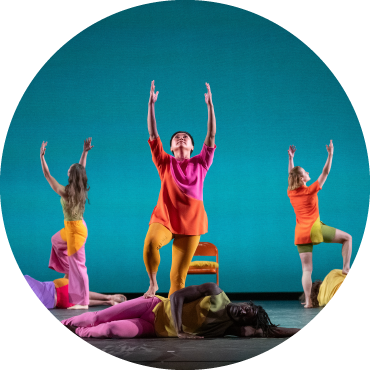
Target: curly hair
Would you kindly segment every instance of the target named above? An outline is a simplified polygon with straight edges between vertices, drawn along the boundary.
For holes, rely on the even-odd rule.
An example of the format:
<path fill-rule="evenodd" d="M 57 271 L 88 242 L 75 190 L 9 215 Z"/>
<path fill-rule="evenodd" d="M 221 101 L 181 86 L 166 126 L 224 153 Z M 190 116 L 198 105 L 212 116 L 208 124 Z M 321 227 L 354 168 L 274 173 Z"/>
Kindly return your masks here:
<path fill-rule="evenodd" d="M 322 282 L 321 280 L 316 280 L 312 285 L 310 297 L 314 308 L 319 307 L 319 303 L 317 298 L 319 293 L 319 292 Z M 303 292 L 302 294 L 299 298 L 299 299 L 302 303 L 305 302 L 305 295 Z"/>
<path fill-rule="evenodd" d="M 68 185 L 64 188 L 67 195 L 67 199 L 65 202 L 65 210 L 70 216 L 75 217 L 83 214 L 85 207 L 86 199 L 89 203 L 87 192 L 91 189 L 90 188 L 87 183 L 88 179 L 86 174 L 85 167 L 77 163 L 71 166 L 69 173 Z"/>
<path fill-rule="evenodd" d="M 256 319 L 255 326 L 254 325 L 255 330 L 262 329 L 263 335 L 265 337 L 269 337 L 274 332 L 274 328 L 278 327 L 279 325 L 272 324 L 272 323 L 268 315 L 262 306 L 256 305 L 251 301 L 250 300 L 249 304 L 251 307 L 257 310 L 257 315 Z"/>
<path fill-rule="evenodd" d="M 288 183 L 288 190 L 294 190 L 298 188 L 303 184 L 301 180 L 301 178 L 303 175 L 302 169 L 300 166 L 296 166 L 289 172 Z"/>
<path fill-rule="evenodd" d="M 268 315 L 262 306 L 256 305 L 251 301 L 247 302 L 249 303 L 241 303 L 241 305 L 249 305 L 256 314 L 256 318 L 255 316 L 252 326 L 256 332 L 258 329 L 262 329 L 263 337 L 269 337 L 274 332 L 274 328 L 278 327 L 280 325 L 273 325 Z M 244 326 L 245 324 L 244 323 L 240 323 L 236 325 Z"/>

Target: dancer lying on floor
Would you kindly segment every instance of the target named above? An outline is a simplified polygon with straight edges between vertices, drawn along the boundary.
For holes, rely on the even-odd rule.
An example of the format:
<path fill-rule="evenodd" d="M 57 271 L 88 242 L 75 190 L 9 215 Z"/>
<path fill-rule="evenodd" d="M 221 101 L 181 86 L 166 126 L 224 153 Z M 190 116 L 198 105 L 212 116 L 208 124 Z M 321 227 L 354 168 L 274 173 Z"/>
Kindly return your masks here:
<path fill-rule="evenodd" d="M 322 188 L 329 174 L 331 167 L 334 149 L 331 139 L 330 144 L 326 145 L 328 157 L 322 172 L 318 179 L 311 185 L 307 188 L 306 183 L 311 180 L 308 173 L 302 168 L 298 166 L 294 167 L 293 159 L 296 150 L 294 146 L 290 146 L 288 152 L 289 156 L 288 196 L 296 214 L 295 243 L 297 246 L 302 265 L 302 284 L 306 299 L 304 308 L 313 308 L 310 298 L 312 283 L 311 276 L 313 267 L 312 262 L 312 256 L 313 246 L 323 242 L 328 243 L 338 243 L 342 244 L 343 269 L 342 270 L 343 274 L 347 274 L 350 268 L 350 263 L 352 248 L 352 237 L 347 233 L 324 224 L 320 219 L 317 194 Z"/>
<path fill-rule="evenodd" d="M 267 314 L 261 306 L 255 305 L 251 302 L 238 304 L 231 303 L 225 293 L 213 282 L 200 285 L 190 286 L 174 292 L 169 298 L 156 297 L 146 298 L 142 297 L 124 302 L 101 311 L 85 313 L 62 321 L 67 327 L 81 337 L 108 338 L 174 337 L 195 339 L 207 337 L 221 337 L 227 335 L 231 335 L 243 337 L 269 337 L 275 338 L 290 337 L 301 329 L 282 328 L 272 324 Z"/>
<path fill-rule="evenodd" d="M 89 304 L 89 285 L 87 271 L 85 264 L 85 244 L 87 237 L 87 227 L 83 217 L 86 199 L 88 200 L 87 193 L 89 190 L 85 168 L 87 155 L 88 151 L 93 147 L 91 144 L 91 138 L 84 141 L 83 151 L 79 163 L 72 164 L 68 171 L 68 185 L 63 186 L 56 181 L 51 175 L 45 159 L 45 154 L 47 142 L 43 142 L 40 151 L 41 166 L 45 177 L 53 190 L 59 195 L 64 215 L 64 228 L 56 233 L 52 238 L 52 249 L 49 264 L 49 268 L 59 272 L 64 273 L 66 278 L 69 278 L 69 302 L 74 304 L 71 308 L 80 309 L 87 309 Z"/>
<path fill-rule="evenodd" d="M 46 308 L 50 309 L 54 308 L 69 309 L 74 305 L 69 302 L 68 288 L 69 284 L 68 279 L 64 278 L 57 279 L 53 281 L 41 282 L 25 274 L 24 276 L 27 282 L 35 294 L 44 305 Z M 125 296 L 121 294 L 107 295 L 93 292 L 89 292 L 89 306 L 111 305 L 112 306 L 127 300 Z"/>
<path fill-rule="evenodd" d="M 149 278 L 150 286 L 144 297 L 153 297 L 158 289 L 156 276 L 160 262 L 160 256 L 159 249 L 173 240 L 172 253 L 172 263 L 170 275 L 171 285 L 169 295 L 178 290 L 185 287 L 185 282 L 189 266 L 200 239 L 200 235 L 207 233 L 208 229 L 208 221 L 203 202 L 203 184 L 207 173 L 213 161 L 215 146 L 216 122 L 210 85 L 206 83 L 207 92 L 205 97 L 208 113 L 207 133 L 200 154 L 190 158 L 194 148 L 194 140 L 189 133 L 182 131 L 175 132 L 172 136 L 170 142 L 170 149 L 174 156 L 167 154 L 164 150 L 157 129 L 154 107 L 158 94 L 155 90 L 154 80 L 152 81 L 148 109 L 148 120 L 149 143 L 152 154 L 152 159 L 158 171 L 161 182 L 161 187 L 157 204 L 152 213 L 147 234 L 145 239 L 143 255 L 144 261 Z"/>
<path fill-rule="evenodd" d="M 312 285 L 310 299 L 314 308 L 324 306 L 331 300 L 343 282 L 347 275 L 343 274 L 342 270 L 338 269 L 334 269 L 327 275 L 323 281 L 317 279 Z M 299 297 L 303 305 L 306 301 L 305 292 Z"/>

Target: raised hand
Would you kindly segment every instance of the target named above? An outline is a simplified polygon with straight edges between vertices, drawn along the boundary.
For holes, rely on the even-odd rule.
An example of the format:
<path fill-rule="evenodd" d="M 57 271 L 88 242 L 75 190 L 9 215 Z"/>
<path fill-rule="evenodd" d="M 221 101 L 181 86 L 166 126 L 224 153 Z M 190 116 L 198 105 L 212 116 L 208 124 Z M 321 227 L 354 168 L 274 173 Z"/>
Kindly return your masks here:
<path fill-rule="evenodd" d="M 155 83 L 154 79 L 151 83 L 150 95 L 149 102 L 149 103 L 153 103 L 154 104 L 157 100 L 159 91 L 158 90 L 155 94 L 155 88 L 154 81 Z"/>
<path fill-rule="evenodd" d="M 330 155 L 333 155 L 334 149 L 334 147 L 331 139 L 330 142 L 329 147 L 327 144 L 326 146 L 327 150 Z"/>
<path fill-rule="evenodd" d="M 91 137 L 85 140 L 84 141 L 84 146 L 83 151 L 86 152 L 87 152 L 93 148 L 94 146 L 91 145 L 91 141 L 92 139 Z"/>
<path fill-rule="evenodd" d="M 207 83 L 205 83 L 207 88 L 207 93 L 203 95 L 205 95 L 205 101 L 207 105 L 211 105 L 212 103 L 212 95 L 210 87 L 211 86 Z"/>
<path fill-rule="evenodd" d="M 291 144 L 288 150 L 289 157 L 293 158 L 294 156 L 295 150 L 296 152 L 296 147 L 292 145 Z"/>
<path fill-rule="evenodd" d="M 43 141 L 42 144 L 40 151 L 40 155 L 41 157 L 45 155 L 46 148 L 47 144 L 48 143 Z"/>

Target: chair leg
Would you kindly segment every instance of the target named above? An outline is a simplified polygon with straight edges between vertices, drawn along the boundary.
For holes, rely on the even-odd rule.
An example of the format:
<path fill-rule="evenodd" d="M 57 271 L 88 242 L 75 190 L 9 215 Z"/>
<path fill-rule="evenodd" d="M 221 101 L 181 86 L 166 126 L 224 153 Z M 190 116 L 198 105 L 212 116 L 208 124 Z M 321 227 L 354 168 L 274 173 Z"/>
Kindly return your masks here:
<path fill-rule="evenodd" d="M 216 273 L 217 279 L 217 284 L 219 287 L 219 269 L 217 269 L 217 275 Z"/>

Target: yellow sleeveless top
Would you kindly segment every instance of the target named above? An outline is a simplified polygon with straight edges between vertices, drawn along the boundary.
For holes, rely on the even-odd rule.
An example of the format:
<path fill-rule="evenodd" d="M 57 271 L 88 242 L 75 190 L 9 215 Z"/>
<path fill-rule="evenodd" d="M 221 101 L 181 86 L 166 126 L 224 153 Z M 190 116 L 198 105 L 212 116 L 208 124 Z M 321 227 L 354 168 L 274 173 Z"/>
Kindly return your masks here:
<path fill-rule="evenodd" d="M 61 197 L 60 200 L 62 207 L 64 216 L 64 220 L 67 221 L 77 221 L 82 220 L 83 216 L 83 213 L 77 213 L 76 215 L 72 216 L 69 215 L 65 209 L 65 201 L 63 197 Z"/>

